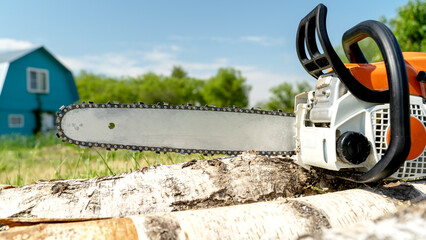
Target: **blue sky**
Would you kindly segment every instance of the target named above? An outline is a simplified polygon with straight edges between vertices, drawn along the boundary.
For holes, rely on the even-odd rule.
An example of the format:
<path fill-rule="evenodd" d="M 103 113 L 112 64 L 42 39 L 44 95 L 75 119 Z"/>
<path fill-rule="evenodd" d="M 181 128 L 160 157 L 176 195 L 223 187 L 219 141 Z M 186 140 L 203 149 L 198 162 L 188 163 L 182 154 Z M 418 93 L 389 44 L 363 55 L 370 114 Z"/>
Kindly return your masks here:
<path fill-rule="evenodd" d="M 253 87 L 250 96 L 250 104 L 254 105 L 260 101 L 269 99 L 268 89 L 285 81 L 294 82 L 306 80 L 313 84 L 315 80 L 306 73 L 298 61 L 295 49 L 295 36 L 299 21 L 320 2 L 304 0 L 294 1 L 233 1 L 229 0 L 201 1 L 190 0 L 174 1 L 125 1 L 94 0 L 88 1 L 21 0 L 19 1 L 0 1 L 0 51 L 7 51 L 43 45 L 47 48 L 75 73 L 83 69 L 112 76 L 137 75 L 150 71 L 160 74 L 168 75 L 174 65 L 180 65 L 192 76 L 202 78 L 213 76 L 219 67 L 233 67 L 241 71 L 248 83 Z M 397 7 L 404 5 L 407 1 L 372 0 L 344 1 L 321 1 L 328 7 L 327 26 L 333 46 L 340 45 L 342 33 L 363 20 L 378 19 L 381 15 L 389 18 L 395 16 Z"/>

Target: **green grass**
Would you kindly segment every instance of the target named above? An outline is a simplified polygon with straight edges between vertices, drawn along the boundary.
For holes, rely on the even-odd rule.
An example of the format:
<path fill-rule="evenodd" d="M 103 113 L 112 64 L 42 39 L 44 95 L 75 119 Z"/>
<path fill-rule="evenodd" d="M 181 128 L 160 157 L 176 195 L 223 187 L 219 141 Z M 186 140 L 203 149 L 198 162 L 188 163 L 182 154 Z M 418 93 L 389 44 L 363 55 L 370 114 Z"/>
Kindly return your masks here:
<path fill-rule="evenodd" d="M 137 152 L 121 150 L 113 151 L 108 151 L 103 149 L 89 148 L 82 148 L 62 142 L 52 134 L 40 136 L 31 136 L 9 135 L 0 137 L 0 184 L 18 185 L 19 186 L 33 183 L 38 180 L 63 179 L 90 178 L 110 175 L 132 171 L 136 169 L 157 164 L 173 164 L 188 161 L 192 159 L 200 159 L 205 157 L 199 154 L 183 155 L 176 153 L 157 154 L 153 152 Z"/>
<path fill-rule="evenodd" d="M 57 139 L 53 133 L 49 133 L 51 134 L 28 136 L 23 136 L 18 134 L 4 135 L 0 135 L 0 151 L 11 150 L 28 149 L 47 146 L 51 146 L 56 144 L 60 144 L 62 142 L 58 139 Z"/>

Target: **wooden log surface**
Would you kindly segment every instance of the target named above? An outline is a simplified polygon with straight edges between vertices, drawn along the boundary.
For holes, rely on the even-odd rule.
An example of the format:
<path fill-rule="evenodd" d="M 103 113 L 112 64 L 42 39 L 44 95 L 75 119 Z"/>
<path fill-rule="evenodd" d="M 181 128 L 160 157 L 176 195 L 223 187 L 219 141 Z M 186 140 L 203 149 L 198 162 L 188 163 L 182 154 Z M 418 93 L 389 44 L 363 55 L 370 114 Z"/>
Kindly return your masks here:
<path fill-rule="evenodd" d="M 298 239 L 322 239 L 322 237 L 331 235 L 319 235 L 324 229 L 347 227 L 355 223 L 374 220 L 385 214 L 398 214 L 398 210 L 406 208 L 410 206 L 414 209 L 424 209 L 412 219 L 415 223 L 409 222 L 409 226 L 402 223 L 395 222 L 394 234 L 399 233 L 404 234 L 400 230 L 414 227 L 419 235 L 414 236 L 423 236 L 419 226 L 423 226 L 426 222 L 425 216 L 426 186 L 425 182 L 411 184 L 405 183 L 396 183 L 383 187 L 372 189 L 354 189 L 312 196 L 297 198 L 287 198 L 271 201 L 223 207 L 141 215 L 128 217 L 66 223 L 44 224 L 40 218 L 40 223 L 30 226 L 14 227 L 0 233 L 0 239 L 20 239 L 24 236 L 33 239 L 51 238 L 60 239 L 85 239 L 89 238 L 96 239 Z M 361 227 L 358 233 L 354 231 L 351 239 L 369 239 L 357 237 L 364 236 Z M 343 233 L 348 234 L 348 230 L 342 230 Z M 340 235 L 344 240 L 346 235 Z"/>
<path fill-rule="evenodd" d="M 158 165 L 119 175 L 89 179 L 39 181 L 34 184 L 20 187 L 5 187 L 0 190 L 0 218 L 32 217 L 41 218 L 94 218 L 117 217 L 159 212 L 167 212 L 218 206 L 222 206 L 270 200 L 280 197 L 292 197 L 316 193 L 317 191 L 310 189 L 311 185 L 331 189 L 352 187 L 352 183 L 336 184 L 331 181 L 323 181 L 313 172 L 308 171 L 296 165 L 289 159 L 259 156 L 252 152 L 247 152 L 239 156 L 232 158 L 197 160 L 174 165 Z"/>
<path fill-rule="evenodd" d="M 397 240 L 408 239 L 406 240 L 422 239 L 426 239 L 426 232 L 425 228 L 426 224 L 426 200 L 419 203 L 405 208 L 404 208 L 393 214 L 388 214 L 371 221 L 371 220 L 342 227 L 324 230 L 323 232 L 302 237 L 301 240 L 359 240 L 376 239 Z"/>
<path fill-rule="evenodd" d="M 295 239 L 302 237 L 321 238 L 323 229 L 341 227 L 364 221 L 371 221 L 385 214 L 392 214 L 405 207 L 424 201 L 426 197 L 426 181 L 411 183 L 400 182 L 384 184 L 359 185 L 325 176 L 319 176 L 313 171 L 308 171 L 296 165 L 289 159 L 259 156 L 252 152 L 247 152 L 237 157 L 205 160 L 197 160 L 169 166 L 154 166 L 129 173 L 93 179 L 39 181 L 33 184 L 21 187 L 6 186 L 0 187 L 0 239 L 41 239 L 49 237 L 83 239 L 89 238 L 100 239 Z"/>

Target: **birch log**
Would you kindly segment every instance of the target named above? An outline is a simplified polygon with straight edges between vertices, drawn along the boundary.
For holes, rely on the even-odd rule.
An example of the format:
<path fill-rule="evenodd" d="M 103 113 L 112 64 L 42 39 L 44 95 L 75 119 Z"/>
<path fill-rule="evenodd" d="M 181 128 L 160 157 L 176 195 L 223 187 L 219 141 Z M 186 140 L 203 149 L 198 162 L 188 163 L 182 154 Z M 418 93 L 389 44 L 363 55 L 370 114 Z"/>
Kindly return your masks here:
<path fill-rule="evenodd" d="M 424 181 L 416 184 L 398 183 L 374 189 L 355 189 L 338 192 L 298 198 L 287 198 L 273 201 L 214 208 L 142 215 L 122 218 L 68 223 L 46 224 L 40 224 L 24 227 L 14 227 L 0 233 L 0 239 L 38 239 L 43 238 L 66 239 L 84 239 L 88 238 L 97 239 L 298 239 L 311 239 L 310 235 L 320 232 L 325 228 L 345 227 L 357 222 L 372 220 L 385 214 L 395 213 L 400 209 L 421 201 L 421 205 L 414 205 L 414 209 L 422 208 L 426 199 L 426 186 Z M 425 222 L 424 209 L 420 216 L 412 219 L 418 220 L 410 227 L 415 227 L 417 232 L 421 232 Z M 12 219 L 2 219 L 4 225 L 8 221 L 11 226 Z M 351 235 L 355 240 L 360 235 Z M 395 228 L 403 224 L 394 223 Z M 20 219 L 15 219 L 15 226 Z M 363 233 L 361 228 L 359 233 Z"/>
<path fill-rule="evenodd" d="M 375 239 L 398 240 L 403 240 L 426 239 L 426 233 L 425 229 L 426 223 L 426 201 L 423 201 L 415 205 L 403 209 L 394 214 L 389 214 L 381 217 L 373 221 L 368 221 L 333 229 L 328 229 L 321 233 L 312 235 L 305 236 L 300 240 L 364 240 Z"/>
<path fill-rule="evenodd" d="M 309 186 L 319 186 L 320 180 L 314 172 L 307 171 L 296 165 L 290 159 L 272 158 L 257 155 L 253 152 L 247 152 L 239 156 L 232 158 L 201 160 L 166 166 L 162 165 L 142 169 L 129 173 L 92 179 L 38 181 L 34 184 L 21 187 L 6 187 L 0 188 L 0 218 L 32 217 L 41 218 L 95 218 L 116 217 L 161 212 L 166 212 L 254 202 L 274 199 L 278 197 L 291 197 L 309 193 Z M 323 181 L 325 187 L 329 187 L 327 181 Z"/>

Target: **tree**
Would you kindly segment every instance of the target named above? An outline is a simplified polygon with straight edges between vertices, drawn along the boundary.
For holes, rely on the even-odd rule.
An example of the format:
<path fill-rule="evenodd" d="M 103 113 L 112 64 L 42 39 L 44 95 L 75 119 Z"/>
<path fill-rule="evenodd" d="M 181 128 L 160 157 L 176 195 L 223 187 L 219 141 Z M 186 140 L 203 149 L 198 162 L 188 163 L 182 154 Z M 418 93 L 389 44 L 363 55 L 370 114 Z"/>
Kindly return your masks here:
<path fill-rule="evenodd" d="M 407 4 L 399 8 L 398 8 L 396 17 L 388 19 L 382 17 L 381 21 L 389 24 L 399 43 L 402 50 L 403 51 L 426 52 L 426 1 L 422 0 L 410 0 Z"/>
<path fill-rule="evenodd" d="M 216 75 L 205 82 L 205 84 L 202 90 L 202 95 L 205 103 L 213 104 L 219 107 L 225 107 L 233 105 L 240 107 L 246 107 L 249 102 L 248 96 L 252 86 L 246 85 L 246 80 L 241 74 L 241 72 L 236 70 L 232 68 L 222 68 L 218 70 Z"/>
<path fill-rule="evenodd" d="M 85 71 L 81 71 L 76 77 L 76 83 L 79 94 L 82 101 L 92 101 L 100 103 L 104 103 L 110 101 L 131 102 L 137 95 L 137 89 L 134 88 L 130 82 L 126 82 L 120 83 L 120 79 L 104 76 L 106 75 L 89 73 Z"/>
<path fill-rule="evenodd" d="M 189 103 L 194 105 L 204 101 L 201 96 L 201 91 L 205 81 L 199 79 L 184 77 L 179 78 L 175 76 L 169 77 L 160 76 L 153 73 L 148 73 L 135 78 L 139 86 L 139 97 L 143 102 L 147 103 L 152 104 L 160 102 L 166 102 L 174 105 L 185 104 Z"/>
<path fill-rule="evenodd" d="M 172 70 L 171 77 L 182 79 L 180 78 L 187 78 L 188 76 L 186 71 L 180 66 L 174 66 Z"/>
<path fill-rule="evenodd" d="M 306 82 L 298 83 L 296 85 L 296 89 L 293 89 L 293 85 L 285 82 L 277 86 L 271 88 L 270 91 L 272 95 L 268 101 L 268 102 L 263 105 L 263 108 L 267 109 L 282 110 L 286 112 L 293 112 L 294 104 L 294 99 L 295 95 L 308 90 L 312 88 L 310 84 Z"/>
<path fill-rule="evenodd" d="M 405 5 L 397 9 L 397 16 L 393 18 L 387 19 L 383 16 L 378 19 L 389 26 L 398 41 L 402 51 L 426 52 L 426 2 L 419 0 L 411 0 Z M 371 38 L 367 38 L 359 42 L 359 45 L 364 55 L 369 62 L 375 62 L 383 60 L 381 53 L 376 43 Z M 342 46 L 337 46 L 336 51 L 343 62 L 349 62 L 344 53 Z"/>
<path fill-rule="evenodd" d="M 163 76 L 152 73 L 148 73 L 135 77 L 125 77 L 119 78 L 107 77 L 103 75 L 90 73 L 83 71 L 76 76 L 76 83 L 82 101 L 92 101 L 100 103 L 111 101 L 118 101 L 123 103 L 142 102 L 153 104 L 160 102 L 167 102 L 171 104 L 175 104 L 190 103 L 195 104 L 201 101 L 200 92 L 204 81 L 185 77 L 180 78 Z"/>
<path fill-rule="evenodd" d="M 149 104 L 155 104 L 159 102 L 165 102 L 175 105 L 186 104 L 199 105 L 203 105 L 207 103 L 223 107 L 223 106 L 236 105 L 242 107 L 248 106 L 248 94 L 251 87 L 246 84 L 240 72 L 231 68 L 229 69 L 219 69 L 216 75 L 207 81 L 189 77 L 184 69 L 179 66 L 175 66 L 172 71 L 171 76 L 165 76 L 152 73 L 148 73 L 134 77 L 125 77 L 117 78 L 109 77 L 99 74 L 94 74 L 83 71 L 76 76 L 76 83 L 82 101 L 92 101 L 100 103 L 111 101 L 118 101 L 122 103 L 143 102 Z"/>
<path fill-rule="evenodd" d="M 248 94 L 250 90 L 250 86 L 246 85 L 245 81 L 240 72 L 233 69 L 220 69 L 215 77 L 213 77 L 207 81 L 189 77 L 182 67 L 175 66 L 170 76 L 165 76 L 152 73 L 148 73 L 134 77 L 126 77 L 116 78 L 110 77 L 100 74 L 95 74 L 82 71 L 76 76 L 76 84 L 82 101 L 93 101 L 98 103 L 102 103 L 110 101 L 118 101 L 122 103 L 143 102 L 149 104 L 155 104 L 159 102 L 166 102 L 173 105 L 188 104 L 196 105 L 213 104 L 220 106 L 237 105 L 243 107 L 248 106 Z"/>
<path fill-rule="evenodd" d="M 358 42 L 358 44 L 363 54 L 369 63 L 370 62 L 376 62 L 384 60 L 377 45 L 373 39 L 368 37 Z M 343 48 L 341 45 L 337 46 L 335 50 L 338 55 L 343 62 L 345 63 L 349 63 L 349 61 L 344 52 Z"/>

